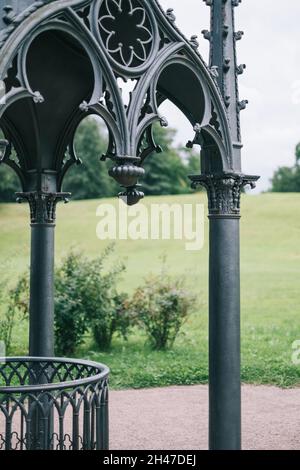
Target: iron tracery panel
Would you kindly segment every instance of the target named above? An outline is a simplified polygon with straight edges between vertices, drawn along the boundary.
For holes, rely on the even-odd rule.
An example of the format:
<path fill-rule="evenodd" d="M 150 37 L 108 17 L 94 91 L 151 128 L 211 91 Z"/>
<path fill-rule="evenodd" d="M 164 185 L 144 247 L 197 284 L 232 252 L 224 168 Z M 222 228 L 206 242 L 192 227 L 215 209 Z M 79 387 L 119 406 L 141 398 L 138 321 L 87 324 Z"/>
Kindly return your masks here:
<path fill-rule="evenodd" d="M 105 48 L 111 58 L 123 67 L 128 67 L 135 68 L 144 64 L 148 59 L 154 48 L 154 32 L 145 7 L 137 0 L 129 0 L 111 1 L 105 0 L 102 4 L 99 11 L 99 32 Z"/>

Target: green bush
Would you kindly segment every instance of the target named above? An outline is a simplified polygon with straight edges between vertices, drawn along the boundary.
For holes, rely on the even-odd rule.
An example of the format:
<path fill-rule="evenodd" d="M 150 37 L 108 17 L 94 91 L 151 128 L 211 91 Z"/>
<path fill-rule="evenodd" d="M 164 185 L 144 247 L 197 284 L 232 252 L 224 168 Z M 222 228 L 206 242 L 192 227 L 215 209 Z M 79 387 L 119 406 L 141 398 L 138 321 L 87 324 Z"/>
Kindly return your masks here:
<path fill-rule="evenodd" d="M 116 264 L 111 270 L 104 270 L 104 262 L 111 253 L 112 249 L 110 246 L 99 259 L 92 260 L 87 263 L 87 272 L 84 299 L 86 321 L 90 327 L 98 349 L 102 350 L 106 350 L 110 348 L 112 339 L 114 333 L 120 333 L 125 339 L 127 336 L 127 332 L 129 325 L 129 318 L 125 313 L 123 306 L 126 298 L 126 294 L 119 294 L 117 291 L 117 282 L 121 274 L 125 269 L 124 264 Z"/>
<path fill-rule="evenodd" d="M 91 332 L 99 349 L 104 350 L 109 349 L 114 333 L 118 333 L 127 339 L 127 332 L 130 324 L 130 320 L 125 308 L 127 299 L 126 295 L 117 293 L 116 285 L 119 275 L 125 270 L 124 265 L 118 263 L 111 269 L 105 269 L 105 262 L 112 252 L 114 247 L 109 246 L 102 255 L 92 261 L 80 253 L 71 251 L 56 270 L 55 275 L 55 351 L 57 355 L 66 356 L 75 355 L 76 350 L 84 341 L 86 333 Z M 28 275 L 26 274 L 20 278 L 15 288 L 5 294 L 5 289 L 0 289 L 0 298 L 3 294 L 9 299 L 0 320 L 0 339 L 4 341 L 8 350 L 11 346 L 13 327 L 20 318 L 28 315 L 28 300 L 29 296 Z"/>
<path fill-rule="evenodd" d="M 22 275 L 17 282 L 14 288 L 9 289 L 6 293 L 5 288 L 5 281 L 2 281 L 0 287 L 0 298 L 1 306 L 5 305 L 4 311 L 1 312 L 0 323 L 0 340 L 4 342 L 6 350 L 6 355 L 10 354 L 12 346 L 12 339 L 13 331 L 16 325 L 28 318 L 29 304 L 28 306 L 29 298 L 29 284 L 27 275 Z"/>
<path fill-rule="evenodd" d="M 126 308 L 127 302 L 127 294 L 120 294 L 114 293 L 111 297 L 109 296 L 101 305 L 95 306 L 95 310 L 91 310 L 91 314 L 93 311 L 97 313 L 92 317 L 91 322 L 92 330 L 95 342 L 100 350 L 104 351 L 109 349 L 111 345 L 113 334 L 116 333 L 120 334 L 125 339 L 127 339 L 128 330 L 131 325 L 131 319 Z"/>
<path fill-rule="evenodd" d="M 88 327 L 85 315 L 85 309 L 83 295 L 85 287 L 86 277 L 86 263 L 81 254 L 71 252 L 63 261 L 60 267 L 56 270 L 55 283 L 55 344 L 56 354 L 63 356 L 73 355 L 77 347 L 82 343 L 84 335 L 87 331 Z"/>
<path fill-rule="evenodd" d="M 113 246 L 109 246 L 98 258 L 92 259 L 86 257 L 81 253 L 71 251 L 56 270 L 55 277 L 55 347 L 57 355 L 66 356 L 71 356 L 75 354 L 77 349 L 84 341 L 87 334 L 91 334 L 97 346 L 97 350 L 105 351 L 109 349 L 114 335 L 118 334 L 126 339 L 131 326 L 135 325 L 144 329 L 153 348 L 157 350 L 163 350 L 172 346 L 184 322 L 193 308 L 195 299 L 185 287 L 183 278 L 173 278 L 163 270 L 159 276 L 150 276 L 145 280 L 145 284 L 137 289 L 130 300 L 126 294 L 118 292 L 117 285 L 120 276 L 125 270 L 124 265 L 119 263 L 110 263 L 113 267 L 107 266 L 107 262 L 113 251 Z M 29 294 L 28 275 L 23 275 L 19 280 L 15 288 L 7 293 L 8 298 L 6 311 L 0 323 L 0 339 L 4 340 L 9 350 L 11 346 L 13 328 L 16 322 L 28 315 L 28 300 Z"/>
<path fill-rule="evenodd" d="M 72 252 L 68 255 L 56 273 L 55 290 L 55 323 L 56 353 L 63 355 L 73 355 L 77 348 L 83 341 L 85 333 L 90 329 L 97 345 L 100 350 L 106 350 L 110 348 L 112 339 L 114 333 L 121 333 L 125 338 L 129 324 L 122 305 L 125 296 L 117 293 L 116 285 L 119 274 L 125 270 L 123 265 L 117 264 L 113 269 L 105 270 L 104 263 L 113 251 L 113 246 L 109 246 L 100 257 L 90 260 L 81 254 Z"/>
<path fill-rule="evenodd" d="M 186 320 L 193 309 L 195 302 L 194 296 L 185 289 L 183 278 L 174 278 L 162 271 L 160 275 L 154 276 L 152 275 L 145 279 L 145 284 L 137 289 L 134 294 L 129 306 L 131 313 L 137 324 L 141 326 L 145 331 L 152 348 L 156 350 L 164 350 L 172 346 L 183 324 Z"/>

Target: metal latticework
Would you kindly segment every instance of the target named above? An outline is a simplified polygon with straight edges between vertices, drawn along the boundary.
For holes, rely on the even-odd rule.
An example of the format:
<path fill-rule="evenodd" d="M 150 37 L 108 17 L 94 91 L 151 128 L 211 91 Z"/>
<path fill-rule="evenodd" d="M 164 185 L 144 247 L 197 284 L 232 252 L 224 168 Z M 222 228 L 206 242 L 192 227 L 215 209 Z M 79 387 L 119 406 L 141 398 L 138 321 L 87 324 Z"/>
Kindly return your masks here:
<path fill-rule="evenodd" d="M 66 359 L 22 358 L 0 359 L 0 450 L 103 450 L 108 448 L 108 379 L 109 371 L 107 367 L 96 363 Z"/>

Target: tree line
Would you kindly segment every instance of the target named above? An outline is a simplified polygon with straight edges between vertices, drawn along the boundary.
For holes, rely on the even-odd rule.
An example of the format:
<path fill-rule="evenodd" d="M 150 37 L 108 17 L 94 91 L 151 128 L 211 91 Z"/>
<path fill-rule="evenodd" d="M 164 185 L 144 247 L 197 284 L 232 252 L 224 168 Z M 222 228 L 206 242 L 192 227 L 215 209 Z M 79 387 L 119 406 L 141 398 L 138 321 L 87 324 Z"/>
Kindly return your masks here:
<path fill-rule="evenodd" d="M 99 162 L 99 158 L 107 151 L 107 138 L 105 126 L 91 116 L 82 121 L 76 132 L 75 143 L 76 154 L 82 159 L 82 165 L 73 167 L 66 176 L 64 183 L 64 191 L 72 193 L 72 199 L 92 199 L 114 197 L 120 190 L 119 185 L 107 174 L 111 161 Z M 174 145 L 176 130 L 171 128 L 166 129 L 155 124 L 154 129 L 155 142 L 162 148 L 162 153 L 150 155 L 144 165 L 146 172 L 145 176 L 141 182 L 146 195 L 162 195 L 185 194 L 191 192 L 188 174 L 200 174 L 200 160 L 199 153 Z M 279 167 L 274 173 L 271 183 L 271 192 L 300 192 L 300 143 L 296 145 L 294 165 L 290 167 L 286 166 Z M 13 202 L 16 192 L 21 190 L 18 178 L 12 170 L 5 165 L 0 165 L 0 202 Z"/>
<path fill-rule="evenodd" d="M 107 151 L 107 138 L 105 126 L 92 117 L 88 117 L 82 121 L 76 132 L 75 141 L 76 154 L 82 161 L 82 165 L 72 167 L 65 179 L 63 190 L 72 193 L 72 199 L 90 199 L 114 197 L 121 189 L 108 174 L 108 170 L 112 163 L 110 161 L 99 162 L 100 157 Z M 177 131 L 171 128 L 163 129 L 158 125 L 154 125 L 154 136 L 156 144 L 162 148 L 162 153 L 150 155 L 144 164 L 146 174 L 141 182 L 145 195 L 162 195 L 183 194 L 191 192 L 188 174 L 198 174 L 200 170 L 200 158 L 198 153 L 177 146 L 173 143 Z M 5 165 L 0 165 L 0 202 L 13 202 L 14 194 L 21 189 L 18 179 L 12 170 Z"/>

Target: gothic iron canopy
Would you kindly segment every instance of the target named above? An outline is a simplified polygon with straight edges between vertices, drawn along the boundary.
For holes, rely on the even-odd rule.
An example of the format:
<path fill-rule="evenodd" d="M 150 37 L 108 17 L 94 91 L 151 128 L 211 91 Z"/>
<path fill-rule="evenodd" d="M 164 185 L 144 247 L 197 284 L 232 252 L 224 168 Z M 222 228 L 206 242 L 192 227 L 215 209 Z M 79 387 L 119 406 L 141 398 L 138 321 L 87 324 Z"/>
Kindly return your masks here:
<path fill-rule="evenodd" d="M 80 162 L 73 145 L 74 134 L 79 123 L 88 114 L 99 115 L 105 122 L 109 132 L 109 144 L 106 156 L 115 162 L 110 174 L 123 186 L 131 204 L 137 202 L 143 195 L 137 187 L 138 180 L 143 174 L 142 163 L 150 153 L 161 150 L 153 140 L 152 127 L 155 121 L 166 127 L 167 122 L 160 112 L 160 105 L 167 99 L 173 102 L 191 122 L 196 137 L 188 145 L 200 144 L 202 148 L 202 173 L 240 172 L 240 136 L 239 113 L 245 102 L 238 102 L 237 76 L 245 66 L 236 66 L 235 43 L 242 35 L 233 31 L 233 6 L 239 4 L 237 0 L 205 1 L 212 9 L 212 23 L 214 34 L 204 30 L 203 35 L 211 42 L 210 66 L 206 65 L 198 52 L 198 42 L 195 35 L 188 41 L 176 27 L 173 10 L 163 11 L 156 0 L 104 0 L 14 1 L 0 0 L 3 12 L 0 36 L 0 77 L 5 85 L 5 96 L 1 99 L 0 120 L 2 129 L 9 144 L 0 161 L 11 166 L 19 175 L 25 194 L 35 192 L 61 194 L 64 175 L 72 165 Z M 125 102 L 120 85 L 131 80 L 132 88 L 129 101 Z M 223 23 L 223 30 L 215 26 L 215 21 Z"/>

